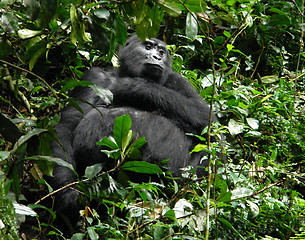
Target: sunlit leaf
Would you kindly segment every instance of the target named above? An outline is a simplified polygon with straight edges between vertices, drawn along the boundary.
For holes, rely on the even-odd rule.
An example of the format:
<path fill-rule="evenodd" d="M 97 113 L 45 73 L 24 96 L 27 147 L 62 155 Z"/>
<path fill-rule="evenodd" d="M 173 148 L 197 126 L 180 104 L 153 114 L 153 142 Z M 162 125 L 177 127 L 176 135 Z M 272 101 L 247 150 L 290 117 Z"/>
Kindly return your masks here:
<path fill-rule="evenodd" d="M 20 29 L 22 30 L 18 30 L 18 36 L 23 39 L 25 39 L 33 37 L 41 34 L 43 32 L 40 30 L 36 30 L 24 29 Z"/>
<path fill-rule="evenodd" d="M 197 144 L 193 150 L 192 149 L 191 153 L 196 152 L 207 151 L 208 150 L 208 146 L 205 144 Z"/>
<path fill-rule="evenodd" d="M 267 83 L 265 84 L 277 82 L 279 79 L 277 75 L 267 75 L 269 76 L 265 76 L 261 77 L 262 84 L 263 83 Z"/>
<path fill-rule="evenodd" d="M 232 194 L 232 199 L 236 199 L 246 197 L 253 193 L 254 192 L 250 189 L 243 187 L 235 189 L 232 192 L 231 190 Z"/>
<path fill-rule="evenodd" d="M 242 133 L 244 128 L 244 124 L 236 121 L 234 119 L 230 119 L 229 124 L 228 122 L 228 127 L 231 134 L 232 135 L 236 135 Z"/>
<path fill-rule="evenodd" d="M 250 206 L 251 212 L 253 215 L 252 217 L 254 218 L 254 217 L 258 216 L 259 212 L 260 212 L 259 209 L 258 205 L 249 200 L 246 200 L 247 204 Z"/>
<path fill-rule="evenodd" d="M 259 120 L 252 118 L 246 118 L 247 122 L 251 128 L 256 130 L 257 129 L 259 128 Z"/>
<path fill-rule="evenodd" d="M 10 152 L 6 151 L 0 151 L 0 162 L 6 159 L 10 156 Z"/>

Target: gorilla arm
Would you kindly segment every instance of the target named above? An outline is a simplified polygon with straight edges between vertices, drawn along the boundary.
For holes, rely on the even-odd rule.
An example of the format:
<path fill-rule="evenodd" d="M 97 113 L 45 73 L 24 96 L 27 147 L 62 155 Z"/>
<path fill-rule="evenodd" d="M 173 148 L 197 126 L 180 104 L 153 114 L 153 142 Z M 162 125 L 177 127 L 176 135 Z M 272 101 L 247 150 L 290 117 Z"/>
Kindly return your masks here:
<path fill-rule="evenodd" d="M 209 122 L 210 110 L 209 106 L 200 96 L 191 85 L 188 81 L 175 72 L 171 72 L 168 77 L 166 83 L 162 85 L 153 82 L 149 82 L 141 78 L 125 78 L 113 79 L 112 83 L 107 87 L 111 90 L 114 96 L 114 106 L 132 106 L 142 110 L 151 111 L 155 111 L 177 123 L 178 126 L 186 132 L 201 133 L 203 126 L 207 126 Z M 214 122 L 218 119 L 214 116 L 213 116 Z"/>

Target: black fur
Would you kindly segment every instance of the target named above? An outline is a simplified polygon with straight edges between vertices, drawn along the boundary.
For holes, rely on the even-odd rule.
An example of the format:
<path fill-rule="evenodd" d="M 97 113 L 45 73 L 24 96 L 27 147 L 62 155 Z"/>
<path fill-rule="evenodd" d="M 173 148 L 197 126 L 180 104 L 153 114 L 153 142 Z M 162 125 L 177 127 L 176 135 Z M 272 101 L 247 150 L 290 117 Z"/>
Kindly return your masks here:
<path fill-rule="evenodd" d="M 120 68 L 112 72 L 106 72 L 98 68 L 93 68 L 85 74 L 84 80 L 90 81 L 99 86 L 109 89 L 113 94 L 113 103 L 109 107 L 95 94 L 91 88 L 77 88 L 72 92 L 72 96 L 86 101 L 97 107 L 98 111 L 88 104 L 83 102 L 79 103 L 83 110 L 85 117 L 76 109 L 70 105 L 62 112 L 61 121 L 56 127 L 56 131 L 62 146 L 57 142 L 52 143 L 53 156 L 64 159 L 71 163 L 78 173 L 82 174 L 87 166 L 100 162 L 104 162 L 106 167 L 112 167 L 114 161 L 108 158 L 100 150 L 96 142 L 106 136 L 112 135 L 113 125 L 115 118 L 121 115 L 128 114 L 132 117 L 132 128 L 138 136 L 146 136 L 147 143 L 142 149 L 143 160 L 150 162 L 158 162 L 169 158 L 168 167 L 174 176 L 180 176 L 180 168 L 191 165 L 195 167 L 200 165 L 201 154 L 188 154 L 195 145 L 194 139 L 184 133 L 199 133 L 209 124 L 210 110 L 208 105 L 193 88 L 189 82 L 171 69 L 171 61 L 170 54 L 164 43 L 156 39 L 151 39 L 143 43 L 136 37 L 131 37 L 127 42 L 125 46 L 119 53 Z M 70 188 L 58 193 L 56 197 L 56 210 L 69 217 L 72 222 L 77 219 L 79 207 L 77 199 L 79 194 Z M 75 180 L 76 176 L 67 168 L 55 166 L 54 175 L 50 182 L 54 189 L 61 187 Z M 195 170 L 200 177 L 205 172 L 201 167 Z M 213 115 L 213 121 L 218 120 Z"/>

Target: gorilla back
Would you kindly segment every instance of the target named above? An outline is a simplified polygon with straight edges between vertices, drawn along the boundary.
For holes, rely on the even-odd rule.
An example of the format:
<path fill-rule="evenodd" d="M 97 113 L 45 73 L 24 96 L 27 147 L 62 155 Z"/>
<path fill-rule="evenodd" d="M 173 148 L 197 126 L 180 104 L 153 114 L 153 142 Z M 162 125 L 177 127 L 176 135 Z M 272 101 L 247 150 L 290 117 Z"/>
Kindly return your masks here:
<path fill-rule="evenodd" d="M 83 173 L 86 167 L 99 162 L 105 163 L 105 171 L 114 165 L 113 160 L 104 155 L 96 142 L 107 136 L 112 135 L 114 121 L 119 115 L 129 114 L 132 119 L 132 128 L 138 136 L 145 136 L 147 144 L 141 149 L 143 160 L 153 163 L 168 159 L 168 168 L 176 177 L 181 175 L 180 169 L 190 165 L 196 168 L 196 173 L 200 176 L 204 174 L 203 166 L 200 162 L 202 154 L 188 154 L 196 144 L 195 140 L 184 133 L 190 133 L 199 134 L 208 125 L 210 117 L 210 110 L 208 105 L 199 95 L 185 78 L 172 71 L 170 54 L 164 43 L 156 39 L 152 39 L 142 42 L 135 36 L 127 40 L 126 44 L 119 53 L 120 68 L 111 72 L 106 72 L 98 68 L 93 68 L 84 75 L 83 79 L 92 82 L 96 85 L 110 90 L 113 94 L 113 102 L 110 106 L 106 104 L 89 88 L 77 88 L 72 92 L 72 96 L 84 100 L 79 102 L 80 106 L 83 110 L 84 116 L 76 109 L 70 106 L 62 111 L 60 123 L 55 127 L 60 143 L 56 142 L 52 144 L 53 156 L 67 160 L 79 174 Z M 73 226 L 78 215 L 79 205 L 77 200 L 78 194 L 74 189 L 66 189 L 56 194 L 56 210 L 71 219 Z M 66 168 L 56 165 L 54 169 L 53 178 L 49 178 L 51 186 L 55 189 L 62 187 L 76 179 L 75 173 Z M 213 114 L 212 119 L 217 122 L 217 118 Z M 95 105 L 97 109 L 90 106 Z"/>

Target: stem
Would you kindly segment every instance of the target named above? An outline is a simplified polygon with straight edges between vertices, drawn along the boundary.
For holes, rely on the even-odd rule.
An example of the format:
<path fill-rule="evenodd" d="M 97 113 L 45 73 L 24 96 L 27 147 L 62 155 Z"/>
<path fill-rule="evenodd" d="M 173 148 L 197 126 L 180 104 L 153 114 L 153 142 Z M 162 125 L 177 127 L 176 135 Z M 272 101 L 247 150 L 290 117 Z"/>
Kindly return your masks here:
<path fill-rule="evenodd" d="M 37 78 L 47 86 L 47 87 L 53 94 L 58 100 L 59 98 L 57 94 L 53 89 L 44 79 L 32 72 L 28 70 L 21 67 L 15 65 L 6 61 L 0 59 L 0 63 L 1 62 L 8 65 L 13 67 L 30 74 Z"/>

